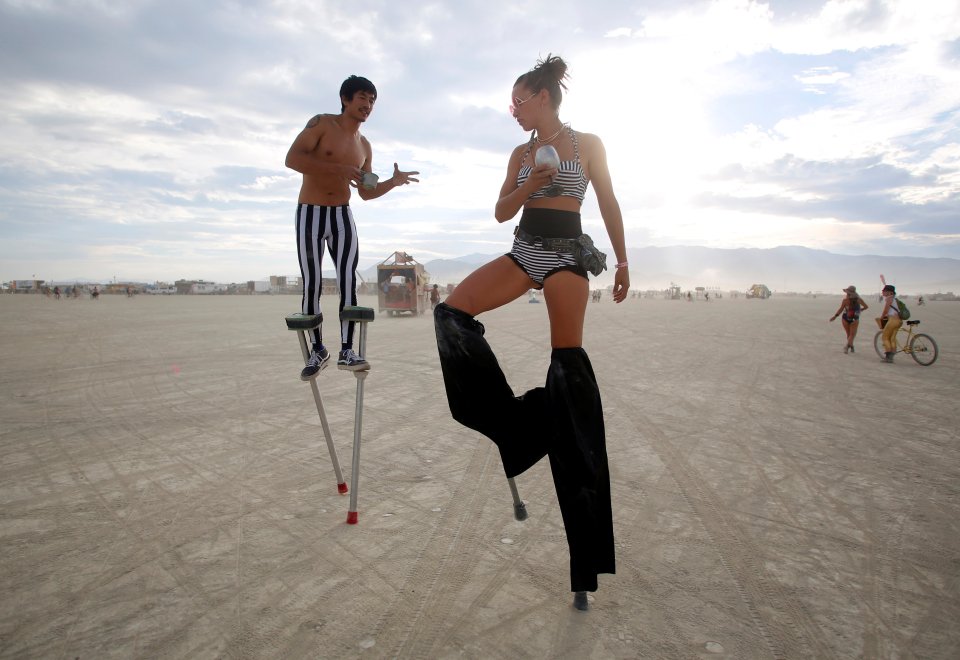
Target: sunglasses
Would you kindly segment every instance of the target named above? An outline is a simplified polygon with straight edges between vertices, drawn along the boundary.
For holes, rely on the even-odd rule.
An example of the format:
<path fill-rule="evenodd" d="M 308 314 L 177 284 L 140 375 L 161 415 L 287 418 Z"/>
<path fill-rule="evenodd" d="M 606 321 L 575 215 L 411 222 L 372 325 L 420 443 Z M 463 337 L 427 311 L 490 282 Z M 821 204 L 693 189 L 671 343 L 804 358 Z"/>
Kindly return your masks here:
<path fill-rule="evenodd" d="M 513 103 L 509 107 L 509 112 L 514 115 L 519 108 L 519 107 L 537 95 L 539 93 L 534 93 L 525 99 L 521 99 L 518 97 L 513 97 Z"/>

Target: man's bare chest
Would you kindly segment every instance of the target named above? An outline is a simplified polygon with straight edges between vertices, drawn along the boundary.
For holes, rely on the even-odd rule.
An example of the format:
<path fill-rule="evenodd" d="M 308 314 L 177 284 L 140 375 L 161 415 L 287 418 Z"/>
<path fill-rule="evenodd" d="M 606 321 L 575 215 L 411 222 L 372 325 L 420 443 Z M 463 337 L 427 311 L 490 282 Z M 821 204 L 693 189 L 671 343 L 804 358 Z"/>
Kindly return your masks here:
<path fill-rule="evenodd" d="M 359 166 L 364 163 L 364 150 L 359 137 L 336 135 L 328 135 L 323 137 L 317 147 L 318 155 L 327 161 Z"/>

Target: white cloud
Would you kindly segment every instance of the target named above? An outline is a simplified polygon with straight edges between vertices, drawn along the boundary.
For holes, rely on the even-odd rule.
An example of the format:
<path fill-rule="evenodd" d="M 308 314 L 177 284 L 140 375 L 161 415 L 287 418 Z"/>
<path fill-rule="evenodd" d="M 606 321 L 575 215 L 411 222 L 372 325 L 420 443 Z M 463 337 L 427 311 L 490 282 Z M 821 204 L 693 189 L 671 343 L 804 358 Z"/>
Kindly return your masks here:
<path fill-rule="evenodd" d="M 297 271 L 290 227 L 300 178 L 282 166 L 287 147 L 312 113 L 338 111 L 337 88 L 349 73 L 365 74 L 377 83 L 381 99 L 364 132 L 374 144 L 374 170 L 389 177 L 393 162 L 422 172 L 422 181 L 373 202 L 355 202 L 365 264 L 401 248 L 417 256 L 499 252 L 509 241 L 510 223 L 500 225 L 491 217 L 511 147 L 526 138 L 506 111 L 512 81 L 548 51 L 566 57 L 572 77 L 561 115 L 576 128 L 602 136 L 631 242 L 765 247 L 790 243 L 849 252 L 883 243 L 892 254 L 922 254 L 931 247 L 960 258 L 960 237 L 942 220 L 960 197 L 960 145 L 955 118 L 960 110 L 960 69 L 956 61 L 960 8 L 954 0 L 828 0 L 805 14 L 782 11 L 778 3 L 732 0 L 639 4 L 621 1 L 597 6 L 540 0 L 496 13 L 479 0 L 400 7 L 378 0 L 359 6 L 303 0 L 212 4 L 82 1 L 7 2 L 0 3 L 0 114 L 6 121 L 0 139 L 0 278 L 21 277 L 25 268 L 55 276 L 97 275 L 64 258 L 73 249 L 96 256 L 89 270 L 108 260 L 130 269 L 129 276 L 172 279 L 189 275 L 235 281 Z M 603 232 L 596 200 L 590 192 L 583 210 L 585 226 Z M 60 244 L 55 226 L 71 228 Z"/>
<path fill-rule="evenodd" d="M 818 67 L 806 70 L 794 76 L 795 79 L 805 86 L 808 91 L 821 94 L 826 93 L 819 87 L 835 85 L 844 79 L 849 78 L 850 74 L 845 72 L 839 71 L 834 67 L 830 66 Z"/>

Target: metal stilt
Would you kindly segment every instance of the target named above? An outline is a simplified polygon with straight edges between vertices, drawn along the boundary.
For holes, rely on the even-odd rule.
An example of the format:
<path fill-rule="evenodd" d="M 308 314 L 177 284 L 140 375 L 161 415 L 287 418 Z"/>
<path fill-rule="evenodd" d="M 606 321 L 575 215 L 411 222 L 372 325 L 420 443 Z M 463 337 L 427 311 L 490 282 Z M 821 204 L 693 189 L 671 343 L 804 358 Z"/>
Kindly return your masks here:
<path fill-rule="evenodd" d="M 515 517 L 519 522 L 528 518 L 528 514 L 525 507 L 525 503 L 521 500 L 514 478 L 508 478 L 508 484 L 510 488 L 514 503 Z"/>
<path fill-rule="evenodd" d="M 356 524 L 358 520 L 358 512 L 357 508 L 362 426 L 363 398 L 364 382 L 369 373 L 369 369 L 353 372 L 357 383 L 354 428 L 354 437 L 351 473 L 352 490 L 350 496 L 350 503 L 347 519 L 347 524 Z M 340 320 L 359 323 L 359 356 L 366 359 L 366 345 L 367 323 L 374 321 L 374 310 L 370 308 L 353 306 L 347 306 L 341 311 Z"/>
<path fill-rule="evenodd" d="M 317 376 L 309 381 L 336 477 L 338 492 L 344 494 L 348 492 L 348 487 L 344 479 L 336 449 L 332 440 L 332 436 L 326 416 L 321 396 L 316 382 Z M 310 315 L 299 313 L 286 316 L 287 329 L 297 332 L 303 358 L 305 365 L 309 358 L 310 352 L 310 347 L 307 340 L 308 331 L 319 327 L 323 320 L 322 314 Z"/>

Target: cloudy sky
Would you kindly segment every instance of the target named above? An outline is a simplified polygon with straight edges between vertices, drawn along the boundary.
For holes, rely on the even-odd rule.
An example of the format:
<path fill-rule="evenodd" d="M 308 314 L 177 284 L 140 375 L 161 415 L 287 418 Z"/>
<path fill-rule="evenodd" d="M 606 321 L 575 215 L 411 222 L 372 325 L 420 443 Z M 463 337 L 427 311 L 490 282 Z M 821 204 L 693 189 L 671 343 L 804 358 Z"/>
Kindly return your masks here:
<path fill-rule="evenodd" d="M 956 0 L 601 0 L 405 2 L 293 0 L 0 0 L 0 279 L 127 279 L 147 281 L 198 278 L 227 282 L 297 274 L 293 221 L 300 176 L 283 165 L 287 148 L 312 114 L 339 111 L 338 86 L 350 74 L 364 75 L 377 83 L 379 103 L 363 131 L 374 147 L 374 172 L 389 177 L 393 162 L 421 172 L 421 181 L 373 201 L 352 201 L 361 237 L 361 269 L 404 249 L 420 261 L 506 250 L 513 223 L 497 224 L 492 213 L 511 148 L 527 138 L 507 111 L 513 81 L 549 52 L 565 57 L 572 77 L 560 118 L 603 138 L 631 246 L 766 247 L 800 245 L 841 253 L 960 258 L 960 7 Z M 585 230 L 609 246 L 592 191 L 583 208 Z"/>

